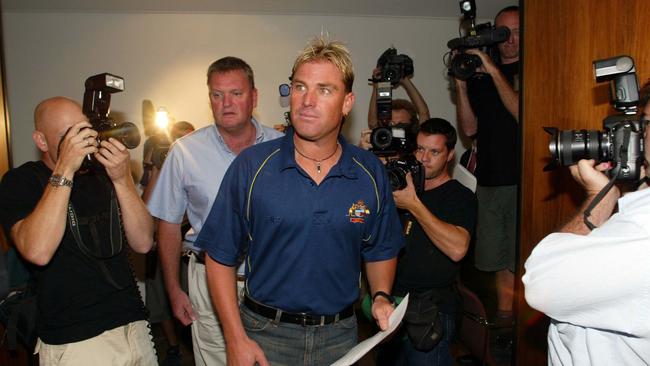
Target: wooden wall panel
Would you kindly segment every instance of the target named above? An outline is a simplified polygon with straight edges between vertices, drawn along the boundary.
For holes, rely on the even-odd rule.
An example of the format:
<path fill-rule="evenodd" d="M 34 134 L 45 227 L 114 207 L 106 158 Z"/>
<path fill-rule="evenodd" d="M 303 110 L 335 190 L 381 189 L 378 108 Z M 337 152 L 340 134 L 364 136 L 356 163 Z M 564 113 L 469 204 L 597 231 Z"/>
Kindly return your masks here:
<path fill-rule="evenodd" d="M 5 175 L 3 174 L 8 171 L 11 166 L 10 135 L 10 127 L 7 109 L 5 81 L 4 58 L 2 32 L 2 25 L 0 21 L 0 178 Z M 0 230 L 0 254 L 4 253 L 8 248 L 8 244 L 1 228 Z M 0 13 L 0 19 L 1 21 L 1 11 Z"/>
<path fill-rule="evenodd" d="M 541 171 L 548 160 L 548 135 L 543 131 L 542 126 L 553 126 L 563 129 L 602 129 L 602 119 L 615 112 L 609 105 L 608 85 L 595 83 L 591 61 L 623 54 L 631 55 L 635 60 L 640 83 L 644 83 L 650 75 L 650 44 L 647 40 L 650 28 L 647 16 L 650 12 L 650 2 L 645 0 L 523 0 L 523 33 L 522 146 L 523 158 L 520 229 L 521 242 L 518 279 L 524 272 L 523 264 L 536 243 L 568 219 L 575 211 L 583 197 L 583 193 L 571 178 L 567 168 L 548 173 Z M 543 317 L 530 309 L 525 302 L 522 285 L 518 282 L 517 294 L 518 302 L 517 353 L 516 357 L 517 365 L 546 365 L 546 322 Z"/>

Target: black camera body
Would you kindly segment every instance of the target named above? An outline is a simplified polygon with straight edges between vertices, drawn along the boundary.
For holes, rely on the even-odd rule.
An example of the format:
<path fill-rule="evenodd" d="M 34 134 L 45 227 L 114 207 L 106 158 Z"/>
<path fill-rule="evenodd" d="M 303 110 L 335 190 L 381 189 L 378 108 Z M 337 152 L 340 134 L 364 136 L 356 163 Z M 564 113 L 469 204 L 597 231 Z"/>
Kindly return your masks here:
<path fill-rule="evenodd" d="M 498 53 L 492 46 L 505 41 L 510 37 L 510 30 L 506 27 L 494 27 L 488 22 L 474 26 L 469 35 L 448 41 L 447 45 L 449 49 L 457 51 L 448 63 L 448 74 L 462 80 L 466 80 L 474 76 L 478 67 L 482 65 L 481 59 L 475 55 L 465 53 L 465 50 L 477 48 L 488 54 L 495 62 L 498 58 Z"/>
<path fill-rule="evenodd" d="M 109 117 L 111 94 L 124 91 L 124 81 L 121 77 L 107 73 L 103 73 L 86 78 L 83 105 L 83 111 L 92 126 L 92 128 L 98 132 L 98 141 L 100 142 L 112 137 L 124 144 L 128 149 L 132 149 L 138 146 L 141 138 L 137 126 L 130 122 L 125 122 L 118 124 Z"/>
<path fill-rule="evenodd" d="M 406 123 L 403 123 L 392 126 L 380 127 L 373 129 L 370 136 L 371 150 L 376 156 L 389 156 L 411 154 L 415 149 L 417 145 L 416 136 L 411 125 Z"/>
<path fill-rule="evenodd" d="M 644 132 L 646 127 L 645 122 L 637 120 L 636 115 L 638 100 L 638 82 L 632 57 L 623 55 L 607 59 L 594 61 L 594 69 L 597 82 L 606 81 L 611 81 L 610 97 L 611 103 L 615 109 L 624 113 L 612 115 L 603 120 L 603 131 L 593 130 L 560 130 L 547 127 L 543 128 L 552 135 L 549 145 L 552 161 L 544 167 L 545 171 L 551 170 L 559 166 L 570 166 L 582 159 L 593 159 L 597 162 L 612 161 L 613 167 L 607 174 L 621 181 L 637 181 L 640 177 L 640 172 L 644 159 Z"/>
<path fill-rule="evenodd" d="M 415 190 L 418 195 L 424 192 L 425 174 L 423 165 L 411 154 L 389 161 L 385 164 L 391 186 L 393 191 L 404 189 L 407 185 L 406 176 L 409 172 L 411 173 Z"/>
<path fill-rule="evenodd" d="M 380 79 L 374 81 L 386 82 L 390 82 L 393 86 L 397 85 L 402 78 L 412 76 L 414 72 L 413 60 L 409 56 L 402 54 L 397 55 L 397 51 L 393 46 L 382 53 L 377 62 L 377 67 L 381 69 L 381 75 Z"/>
<path fill-rule="evenodd" d="M 384 157 L 399 156 L 394 159 L 389 159 L 385 165 L 393 191 L 403 189 L 407 186 L 406 179 L 406 174 L 411 172 L 415 189 L 419 195 L 424 189 L 424 168 L 420 162 L 416 159 L 413 153 L 417 146 L 416 134 L 410 124 L 403 123 L 388 127 L 380 127 L 373 129 L 370 137 L 370 141 L 372 146 L 371 151 L 378 156 Z"/>

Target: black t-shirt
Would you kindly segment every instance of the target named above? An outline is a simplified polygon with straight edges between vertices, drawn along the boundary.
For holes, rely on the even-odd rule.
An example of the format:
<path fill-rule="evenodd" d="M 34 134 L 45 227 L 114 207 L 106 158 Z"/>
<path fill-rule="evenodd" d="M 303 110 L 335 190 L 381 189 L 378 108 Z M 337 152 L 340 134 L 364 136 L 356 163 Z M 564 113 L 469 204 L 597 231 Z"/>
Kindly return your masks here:
<path fill-rule="evenodd" d="M 435 288 L 441 298 L 439 305 L 442 312 L 449 313 L 454 312 L 456 307 L 456 297 L 453 289 L 459 268 L 459 263 L 453 261 L 437 248 L 433 242 L 428 237 L 419 223 L 415 221 L 408 237 L 403 251 L 399 257 L 394 289 L 394 293 L 401 296 L 408 292 L 424 292 Z M 451 180 L 436 188 L 423 192 L 420 199 L 433 215 L 445 222 L 464 228 L 473 236 L 476 222 L 477 203 L 474 193 L 457 181 Z"/>
<path fill-rule="evenodd" d="M 468 80 L 468 96 L 478 123 L 477 138 L 477 168 L 475 173 L 479 185 L 488 186 L 517 185 L 520 179 L 519 152 L 519 129 L 518 122 L 508 111 L 501 100 L 491 77 L 485 74 L 477 74 L 477 76 Z M 519 62 L 499 66 L 500 70 L 516 91 L 518 90 L 519 78 Z"/>
<path fill-rule="evenodd" d="M 111 278 L 120 289 L 111 284 L 97 262 L 81 252 L 68 224 L 62 241 L 49 263 L 41 267 L 37 267 L 39 316 L 38 323 L 38 335 L 47 344 L 62 344 L 89 339 L 106 331 L 147 317 L 127 258 L 126 241 L 121 252 L 107 259 L 102 259 Z M 110 245 L 118 245 L 116 241 L 111 242 L 110 230 L 115 228 L 115 219 L 111 224 L 111 188 L 107 178 L 91 173 L 75 176 L 71 199 L 72 204 L 81 223 L 78 228 L 83 242 L 103 257 L 111 251 Z M 16 222 L 29 215 L 43 195 L 47 179 L 53 173 L 41 162 L 30 162 L 9 171 L 3 178 L 0 188 L 0 219 L 7 233 Z M 98 220 L 92 230 L 87 218 Z"/>

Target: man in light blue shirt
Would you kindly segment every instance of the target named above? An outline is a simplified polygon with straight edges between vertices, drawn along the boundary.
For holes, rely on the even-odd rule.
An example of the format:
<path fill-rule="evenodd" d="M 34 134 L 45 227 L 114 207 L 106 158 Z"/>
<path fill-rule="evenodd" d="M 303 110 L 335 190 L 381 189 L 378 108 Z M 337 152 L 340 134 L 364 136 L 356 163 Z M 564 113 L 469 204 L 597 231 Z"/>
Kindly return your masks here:
<path fill-rule="evenodd" d="M 174 314 L 184 325 L 192 324 L 192 333 L 195 365 L 226 365 L 225 345 L 220 326 L 211 304 L 207 288 L 203 253 L 193 245 L 216 196 L 224 174 L 230 164 L 241 151 L 251 145 L 277 138 L 281 133 L 262 125 L 251 116 L 257 102 L 257 91 L 254 85 L 253 71 L 247 63 L 236 57 L 225 57 L 216 61 L 208 68 L 207 81 L 211 106 L 215 122 L 177 140 L 170 150 L 148 204 L 151 214 L 160 220 L 157 227 L 159 252 L 166 288 Z M 183 259 L 188 262 L 188 293 L 183 292 L 179 281 L 181 246 L 184 254 Z M 182 239 L 181 224 L 186 213 L 191 228 Z"/>

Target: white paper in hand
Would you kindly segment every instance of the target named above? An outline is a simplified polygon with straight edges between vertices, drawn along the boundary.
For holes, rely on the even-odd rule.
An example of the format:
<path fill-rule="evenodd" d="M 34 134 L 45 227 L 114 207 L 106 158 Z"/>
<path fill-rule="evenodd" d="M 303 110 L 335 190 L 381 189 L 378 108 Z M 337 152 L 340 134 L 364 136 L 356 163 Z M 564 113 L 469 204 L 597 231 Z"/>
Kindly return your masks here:
<path fill-rule="evenodd" d="M 408 304 L 409 295 L 407 294 L 393 312 L 389 318 L 389 329 L 382 331 L 380 331 L 373 336 L 363 341 L 353 348 L 345 355 L 330 366 L 348 366 L 353 364 L 366 354 L 382 340 L 392 333 L 400 324 L 405 314 Z"/>

